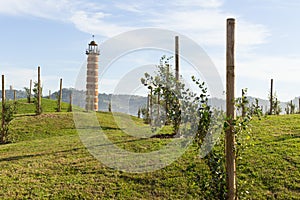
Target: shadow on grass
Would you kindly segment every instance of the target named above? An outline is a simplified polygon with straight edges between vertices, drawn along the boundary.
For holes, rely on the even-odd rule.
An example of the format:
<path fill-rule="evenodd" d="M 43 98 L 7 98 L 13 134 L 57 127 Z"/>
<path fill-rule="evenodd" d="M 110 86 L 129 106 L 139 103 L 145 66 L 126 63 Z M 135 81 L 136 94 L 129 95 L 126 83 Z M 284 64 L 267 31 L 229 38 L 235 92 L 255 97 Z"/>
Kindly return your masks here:
<path fill-rule="evenodd" d="M 43 153 L 31 154 L 25 155 L 13 156 L 5 158 L 0 158 L 0 162 L 11 161 L 19 160 L 29 158 L 44 156 L 56 154 L 62 153 L 66 153 L 70 152 L 75 151 L 86 149 L 88 148 L 86 147 L 82 147 L 78 148 L 74 148 L 60 151 L 58 151 L 47 153 Z M 136 142 L 146 140 L 149 138 L 138 138 L 140 139 L 135 139 L 122 141 L 110 143 L 105 144 L 101 144 L 88 147 L 89 148 L 99 147 L 104 146 L 110 146 L 118 144 L 123 144 Z"/>
<path fill-rule="evenodd" d="M 43 153 L 31 154 L 25 155 L 13 156 L 5 158 L 0 158 L 0 162 L 10 161 L 14 161 L 23 159 L 37 157 L 50 155 L 55 154 L 61 153 L 65 153 L 79 150 L 80 149 L 84 149 L 84 147 L 80 148 L 76 148 L 65 150 L 55 152 L 47 153 Z"/>
<path fill-rule="evenodd" d="M 126 129 L 112 127 L 106 126 L 86 126 L 82 128 L 75 128 L 78 129 L 85 129 L 89 130 L 87 129 L 96 130 L 121 130 L 121 131 Z"/>

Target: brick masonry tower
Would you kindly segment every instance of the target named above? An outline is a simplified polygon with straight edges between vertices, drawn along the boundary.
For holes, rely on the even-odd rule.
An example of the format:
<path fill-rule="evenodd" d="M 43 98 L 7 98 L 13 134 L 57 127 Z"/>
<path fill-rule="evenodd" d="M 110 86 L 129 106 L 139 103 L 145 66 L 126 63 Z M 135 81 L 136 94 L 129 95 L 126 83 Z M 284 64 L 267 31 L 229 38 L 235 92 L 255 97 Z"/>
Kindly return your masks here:
<path fill-rule="evenodd" d="M 100 52 L 99 51 L 98 44 L 93 40 L 89 43 L 88 48 L 86 51 L 87 56 L 87 68 L 86 89 L 86 110 L 89 111 L 98 111 L 98 66 L 99 56 Z"/>

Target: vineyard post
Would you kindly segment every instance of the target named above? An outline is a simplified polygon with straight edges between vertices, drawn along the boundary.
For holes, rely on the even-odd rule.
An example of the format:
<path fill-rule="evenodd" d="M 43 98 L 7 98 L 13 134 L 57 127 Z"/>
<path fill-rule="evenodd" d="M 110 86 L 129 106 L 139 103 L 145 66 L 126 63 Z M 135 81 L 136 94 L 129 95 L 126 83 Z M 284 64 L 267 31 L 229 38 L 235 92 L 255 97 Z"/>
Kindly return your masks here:
<path fill-rule="evenodd" d="M 38 66 L 38 84 L 37 88 L 38 86 L 37 90 L 38 94 L 37 99 L 38 102 L 36 103 L 38 103 L 37 108 L 37 113 L 38 115 L 41 114 L 42 110 L 41 112 L 41 87 L 40 72 L 40 66 Z"/>
<path fill-rule="evenodd" d="M 165 124 L 166 126 L 169 122 L 168 118 L 169 108 L 169 102 L 167 97 L 165 100 L 165 110 L 166 120 Z M 166 78 L 166 86 L 169 91 L 169 69 L 170 71 L 169 66 L 169 64 L 167 64 L 166 67 L 167 67 Z"/>
<path fill-rule="evenodd" d="M 235 41 L 235 19 L 229 18 L 227 21 L 227 34 L 226 57 L 226 112 L 227 122 L 229 126 L 226 130 L 226 140 L 225 144 L 226 162 L 226 178 L 227 194 L 226 198 L 229 200 L 234 200 L 236 197 L 236 179 L 235 146 L 235 135 L 234 131 L 233 120 L 235 120 L 235 62 L 234 53 L 235 45 L 234 47 Z"/>
<path fill-rule="evenodd" d="M 153 112 L 152 114 L 153 110 L 153 90 L 151 86 L 150 93 L 150 106 L 149 104 L 150 108 L 150 113 L 149 118 L 151 126 L 152 124 L 152 118 Z"/>
<path fill-rule="evenodd" d="M 58 100 L 58 112 L 61 112 L 61 108 L 62 94 L 62 79 L 60 79 L 60 90 Z"/>
<path fill-rule="evenodd" d="M 269 114 L 272 115 L 273 111 L 273 79 L 271 79 L 271 83 L 270 96 L 270 110 Z"/>
<path fill-rule="evenodd" d="M 72 110 L 72 92 L 70 92 L 69 101 L 70 99 L 69 104 L 69 112 L 72 112 L 73 108 Z"/>
<path fill-rule="evenodd" d="M 241 99 L 242 103 L 241 101 L 242 111 L 242 117 L 244 118 L 246 114 L 245 106 L 244 101 L 245 96 L 244 98 L 245 94 L 245 92 L 243 88 L 242 90 L 242 101 Z"/>
<path fill-rule="evenodd" d="M 299 106 L 298 104 L 299 108 L 298 107 L 299 110 L 299 115 L 300 113 L 300 97 L 299 100 L 299 104 L 298 102 Z"/>
<path fill-rule="evenodd" d="M 0 142 L 4 142 L 4 134 L 5 118 L 5 87 L 4 78 L 5 78 L 3 74 L 2 76 L 2 118 L 1 122 L 2 120 L 1 127 L 1 137 Z"/>
<path fill-rule="evenodd" d="M 16 90 L 14 90 L 14 96 L 13 94 L 14 98 L 14 102 L 16 102 Z"/>
<path fill-rule="evenodd" d="M 149 114 L 150 110 L 150 94 L 148 94 L 147 99 L 147 110 L 146 117 L 147 123 L 150 123 L 149 118 L 150 120 L 150 112 Z"/>
<path fill-rule="evenodd" d="M 157 123 L 160 127 L 160 90 L 157 95 Z"/>
<path fill-rule="evenodd" d="M 179 36 L 175 36 L 175 68 L 176 80 L 178 84 L 179 78 Z"/>

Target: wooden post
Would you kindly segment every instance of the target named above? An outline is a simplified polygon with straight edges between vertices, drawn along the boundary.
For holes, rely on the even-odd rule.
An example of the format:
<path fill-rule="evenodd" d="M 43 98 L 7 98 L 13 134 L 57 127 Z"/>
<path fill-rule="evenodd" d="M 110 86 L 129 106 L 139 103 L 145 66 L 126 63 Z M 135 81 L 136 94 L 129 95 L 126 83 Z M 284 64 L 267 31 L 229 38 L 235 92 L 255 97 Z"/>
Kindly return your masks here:
<path fill-rule="evenodd" d="M 72 112 L 72 92 L 70 92 L 69 101 L 69 112 Z"/>
<path fill-rule="evenodd" d="M 273 79 L 271 79 L 271 83 L 270 96 L 270 110 L 269 114 L 272 115 L 273 111 Z"/>
<path fill-rule="evenodd" d="M 3 143 L 4 141 L 4 135 L 5 119 L 5 100 L 6 102 L 5 97 L 5 84 L 4 79 L 5 81 L 4 77 L 5 78 L 3 74 L 2 76 L 2 113 L 1 111 L 2 115 L 1 130 L 1 135 L 0 142 Z"/>
<path fill-rule="evenodd" d="M 112 112 L 111 107 L 111 102 L 109 102 L 108 107 L 108 112 Z"/>
<path fill-rule="evenodd" d="M 157 97 L 157 125 L 161 126 L 160 125 L 160 92 L 158 92 Z"/>
<path fill-rule="evenodd" d="M 49 94 L 48 99 L 51 99 L 51 90 L 49 90 Z"/>
<path fill-rule="evenodd" d="M 60 90 L 58 100 L 58 112 L 61 112 L 61 108 L 62 94 L 62 79 L 60 79 Z"/>
<path fill-rule="evenodd" d="M 242 106 L 241 104 L 242 108 L 242 117 L 244 118 L 246 114 L 245 106 L 244 103 L 245 103 L 244 100 L 245 96 L 244 98 L 245 94 L 245 92 L 243 88 L 242 90 L 242 101 L 241 102 Z"/>
<path fill-rule="evenodd" d="M 150 124 L 152 124 L 152 116 L 153 112 L 152 114 L 153 110 L 153 90 L 151 86 L 150 93 L 150 113 L 149 111 L 150 115 L 149 113 Z"/>
<path fill-rule="evenodd" d="M 169 123 L 169 119 L 168 115 L 169 111 L 169 100 L 167 97 L 165 100 L 165 114 L 166 116 L 165 125 L 168 125 Z M 169 81 L 169 74 L 170 70 L 169 67 L 170 67 L 168 63 L 166 66 L 167 67 L 166 82 L 166 87 L 168 90 L 168 92 L 170 88 L 168 87 L 170 86 Z"/>
<path fill-rule="evenodd" d="M 16 90 L 14 90 L 14 102 L 16 102 Z"/>
<path fill-rule="evenodd" d="M 298 102 L 299 106 L 298 104 L 299 108 L 298 106 L 299 112 L 300 115 L 300 97 L 299 99 L 299 104 Z"/>
<path fill-rule="evenodd" d="M 32 84 L 32 80 L 30 80 L 29 94 L 29 102 L 27 103 L 31 103 L 31 98 Z"/>
<path fill-rule="evenodd" d="M 37 113 L 38 115 L 41 114 L 41 87 L 40 72 L 40 66 L 38 66 L 38 89 L 37 87 L 38 93 L 37 99 L 38 103 L 37 108 Z"/>
<path fill-rule="evenodd" d="M 147 123 L 150 123 L 150 119 L 149 121 L 150 117 L 149 111 L 150 107 L 150 94 L 148 94 L 147 99 L 147 109 L 146 107 L 147 113 L 146 112 L 147 118 Z"/>
<path fill-rule="evenodd" d="M 226 131 L 225 154 L 226 152 L 226 171 L 227 199 L 230 200 L 234 200 L 236 196 L 236 169 L 235 156 L 236 158 L 235 151 L 235 136 L 233 124 L 233 120 L 235 119 L 235 108 L 234 104 L 235 98 L 235 57 L 234 53 L 235 45 L 234 47 L 235 39 L 235 19 L 229 18 L 231 19 L 227 19 L 227 42 L 226 59 L 227 67 L 226 72 L 227 70 L 226 77 L 226 109 L 227 121 L 229 125 L 228 129 Z"/>
<path fill-rule="evenodd" d="M 175 36 L 175 70 L 176 80 L 178 83 L 179 79 L 179 36 Z"/>

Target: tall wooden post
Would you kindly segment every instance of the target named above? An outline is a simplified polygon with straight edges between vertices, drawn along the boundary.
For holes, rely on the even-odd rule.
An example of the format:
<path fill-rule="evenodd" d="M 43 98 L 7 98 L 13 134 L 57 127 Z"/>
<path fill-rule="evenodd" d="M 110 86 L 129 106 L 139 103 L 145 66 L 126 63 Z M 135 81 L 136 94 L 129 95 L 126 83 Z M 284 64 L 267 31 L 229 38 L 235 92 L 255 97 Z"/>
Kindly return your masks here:
<path fill-rule="evenodd" d="M 269 114 L 272 115 L 273 111 L 273 79 L 271 79 L 271 83 L 270 96 L 270 110 Z"/>
<path fill-rule="evenodd" d="M 37 108 L 37 113 L 38 115 L 41 114 L 41 87 L 40 72 L 40 66 L 38 66 L 38 86 L 37 91 L 38 89 L 38 95 L 37 99 L 38 103 Z"/>
<path fill-rule="evenodd" d="M 168 114 L 169 112 L 169 100 L 167 97 L 165 100 L 165 114 L 166 116 L 165 125 L 168 125 L 170 123 L 169 120 Z M 170 67 L 168 63 L 166 66 L 167 67 L 166 82 L 166 87 L 169 91 L 169 88 L 170 90 L 169 85 L 170 87 L 169 80 Z"/>
<path fill-rule="evenodd" d="M 147 109 L 146 107 L 147 113 L 146 112 L 147 118 L 147 122 L 150 123 L 150 112 L 149 114 L 150 110 L 149 112 L 150 108 L 150 94 L 148 94 L 147 99 Z"/>
<path fill-rule="evenodd" d="M 61 107 L 62 93 L 62 79 L 60 79 L 60 90 L 58 100 L 58 112 L 61 112 Z"/>
<path fill-rule="evenodd" d="M 299 99 L 299 104 L 298 102 L 299 106 L 298 104 L 299 108 L 298 106 L 299 112 L 300 115 L 300 97 Z"/>
<path fill-rule="evenodd" d="M 72 92 L 70 92 L 69 101 L 69 112 L 72 112 Z"/>
<path fill-rule="evenodd" d="M 161 126 L 160 125 L 160 92 L 158 92 L 157 97 L 157 125 Z"/>
<path fill-rule="evenodd" d="M 1 114 L 2 112 L 1 132 L 1 136 L 0 141 L 1 143 L 4 142 L 4 134 L 5 118 L 5 100 L 6 102 L 5 97 L 5 81 L 4 83 L 5 78 L 3 74 L 2 76 L 2 110 Z"/>
<path fill-rule="evenodd" d="M 153 110 L 153 90 L 151 86 L 150 93 L 150 103 L 149 101 L 150 105 L 149 104 L 150 108 L 150 112 L 149 110 L 150 115 L 149 113 L 150 124 L 152 124 L 152 120 Z"/>
<path fill-rule="evenodd" d="M 242 90 L 242 101 L 241 102 L 242 106 L 241 104 L 242 110 L 242 117 L 244 118 L 246 114 L 245 106 L 244 102 L 245 104 L 244 100 L 245 96 L 245 92 L 243 88 Z"/>
<path fill-rule="evenodd" d="M 227 70 L 226 77 L 226 113 L 229 126 L 226 132 L 225 152 L 226 154 L 226 170 L 227 200 L 234 200 L 236 196 L 236 169 L 235 156 L 236 158 L 235 151 L 235 136 L 233 124 L 233 120 L 235 119 L 235 108 L 234 104 L 235 98 L 235 59 L 234 55 L 235 45 L 234 47 L 235 41 L 235 19 L 229 18 L 227 21 L 227 44 L 226 59 L 227 67 L 226 72 Z"/>
<path fill-rule="evenodd" d="M 13 94 L 14 98 L 14 102 L 16 102 L 16 90 L 14 90 L 14 96 Z"/>
<path fill-rule="evenodd" d="M 179 36 L 175 36 L 175 72 L 176 80 L 178 83 L 179 79 Z"/>
<path fill-rule="evenodd" d="M 29 94 L 29 100 L 28 98 L 29 102 L 27 103 L 31 103 L 31 98 L 32 84 L 32 80 L 30 80 Z"/>

